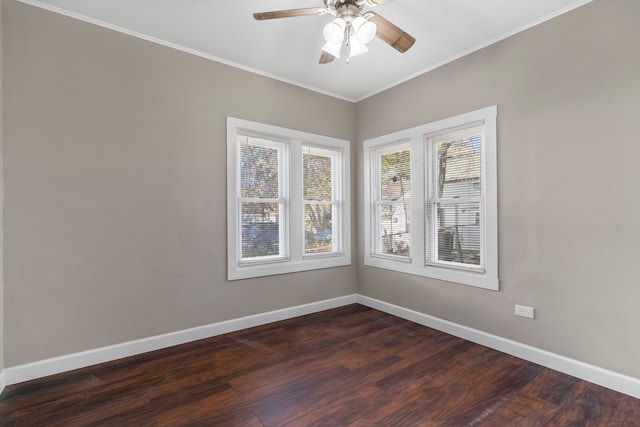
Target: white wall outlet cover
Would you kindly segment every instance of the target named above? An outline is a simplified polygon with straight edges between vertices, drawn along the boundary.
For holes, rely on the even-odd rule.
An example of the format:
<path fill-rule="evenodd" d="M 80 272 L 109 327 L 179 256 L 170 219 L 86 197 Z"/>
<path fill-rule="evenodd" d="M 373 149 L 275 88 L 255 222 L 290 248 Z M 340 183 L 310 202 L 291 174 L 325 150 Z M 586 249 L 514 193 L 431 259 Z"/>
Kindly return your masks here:
<path fill-rule="evenodd" d="M 534 308 L 532 307 L 525 306 L 516 304 L 515 307 L 515 315 L 523 317 L 533 319 L 534 317 Z"/>

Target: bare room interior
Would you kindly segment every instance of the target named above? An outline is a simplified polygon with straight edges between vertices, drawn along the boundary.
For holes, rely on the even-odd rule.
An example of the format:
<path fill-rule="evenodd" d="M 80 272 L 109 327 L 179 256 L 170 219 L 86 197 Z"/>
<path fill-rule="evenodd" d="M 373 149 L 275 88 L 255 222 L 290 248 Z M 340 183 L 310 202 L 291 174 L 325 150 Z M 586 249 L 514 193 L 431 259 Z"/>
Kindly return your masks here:
<path fill-rule="evenodd" d="M 508 0 L 332 0 L 212 1 L 0 0 L 0 123 L 2 219 L 0 233 L 0 425 L 398 425 L 640 425 L 640 289 L 635 266 L 640 230 L 636 129 L 640 112 L 640 3 L 636 0 L 537 0 L 518 5 Z M 276 170 L 278 178 L 265 184 L 267 172 Z"/>

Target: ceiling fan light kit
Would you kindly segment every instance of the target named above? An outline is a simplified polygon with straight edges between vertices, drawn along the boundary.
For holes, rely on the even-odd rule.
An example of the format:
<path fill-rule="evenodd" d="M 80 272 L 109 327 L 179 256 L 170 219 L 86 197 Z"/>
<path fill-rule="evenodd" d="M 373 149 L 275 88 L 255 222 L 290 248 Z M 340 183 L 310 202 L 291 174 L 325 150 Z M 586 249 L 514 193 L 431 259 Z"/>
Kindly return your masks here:
<path fill-rule="evenodd" d="M 348 63 L 350 58 L 368 52 L 367 44 L 377 36 L 383 41 L 401 53 L 405 52 L 415 43 L 415 39 L 395 25 L 373 12 L 365 10 L 394 0 L 324 0 L 325 7 L 286 10 L 256 13 L 252 16 L 257 20 L 266 20 L 291 17 L 330 14 L 337 17 L 323 27 L 323 36 L 326 42 L 322 49 L 322 53 L 319 63 L 325 64 L 330 62 L 344 54 Z"/>
<path fill-rule="evenodd" d="M 326 42 L 322 49 L 336 58 L 340 58 L 340 54 L 343 49 L 343 43 L 345 43 L 345 49 L 347 52 L 347 62 L 350 57 L 354 57 L 369 52 L 366 44 L 373 40 L 377 29 L 375 24 L 358 15 L 355 19 L 345 19 L 339 16 L 324 26 L 323 35 Z"/>

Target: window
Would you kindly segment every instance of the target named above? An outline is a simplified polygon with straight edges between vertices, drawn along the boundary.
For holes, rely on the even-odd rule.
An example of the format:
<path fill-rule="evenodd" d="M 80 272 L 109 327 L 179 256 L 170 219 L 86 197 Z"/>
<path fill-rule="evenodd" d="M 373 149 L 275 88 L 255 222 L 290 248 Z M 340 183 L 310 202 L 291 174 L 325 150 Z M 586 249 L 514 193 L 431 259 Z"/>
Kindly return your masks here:
<path fill-rule="evenodd" d="M 339 175 L 335 175 L 338 169 L 340 154 L 334 150 L 330 150 L 303 145 L 302 167 L 303 173 L 304 225 L 304 239 L 305 243 L 304 250 L 305 255 L 316 254 L 333 254 L 338 247 L 337 242 L 341 242 L 339 229 L 333 229 L 334 218 L 338 218 L 340 205 L 338 200 L 339 190 L 333 184 L 339 182 Z"/>
<path fill-rule="evenodd" d="M 349 141 L 331 138 L 233 118 L 227 118 L 227 165 L 229 178 L 227 187 L 228 279 L 232 280 L 338 266 L 350 264 L 350 252 L 349 153 Z"/>
<path fill-rule="evenodd" d="M 447 119 L 365 141 L 364 147 L 365 221 L 365 264 L 377 267 L 494 290 L 498 289 L 496 133 L 497 107 L 493 106 Z"/>
<path fill-rule="evenodd" d="M 480 250 L 484 234 L 482 225 L 483 208 L 482 185 L 482 141 L 484 133 L 484 123 L 479 123 L 466 126 L 459 130 L 450 130 L 426 138 L 428 160 L 426 194 L 426 207 L 427 241 L 426 262 L 430 264 L 470 269 L 482 272 L 484 268 L 484 253 Z"/>
<path fill-rule="evenodd" d="M 244 135 L 238 135 L 239 169 L 239 201 L 241 236 L 241 250 L 240 263 L 248 263 L 288 258 L 288 248 L 286 244 L 287 221 L 289 208 L 288 188 L 285 184 L 288 159 L 287 145 L 281 142 Z"/>
<path fill-rule="evenodd" d="M 375 240 L 371 252 L 377 256 L 393 258 L 408 261 L 411 253 L 410 229 L 411 209 L 411 187 L 410 146 L 407 142 L 382 147 L 372 151 L 372 156 L 375 163 L 373 174 L 374 189 L 373 193 L 374 201 L 374 226 Z"/>

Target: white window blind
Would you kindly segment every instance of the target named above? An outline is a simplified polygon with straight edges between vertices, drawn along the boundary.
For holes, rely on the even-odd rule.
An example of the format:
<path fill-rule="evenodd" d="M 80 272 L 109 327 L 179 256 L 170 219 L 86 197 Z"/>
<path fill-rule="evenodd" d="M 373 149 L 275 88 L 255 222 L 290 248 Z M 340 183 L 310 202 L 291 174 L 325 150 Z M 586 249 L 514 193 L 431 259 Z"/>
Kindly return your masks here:
<path fill-rule="evenodd" d="M 288 208 L 289 202 L 288 197 L 287 162 L 288 154 L 287 145 L 282 142 L 244 135 L 238 135 L 238 170 L 239 202 L 241 221 L 241 262 L 256 262 L 288 257 L 287 231 Z"/>
<path fill-rule="evenodd" d="M 426 187 L 426 263 L 447 266 L 454 268 L 464 268 L 484 270 L 484 243 L 485 227 L 483 201 L 483 193 L 484 177 L 482 165 L 484 130 L 484 123 L 475 123 L 460 129 L 454 129 L 426 137 L 427 150 L 429 162 Z"/>

